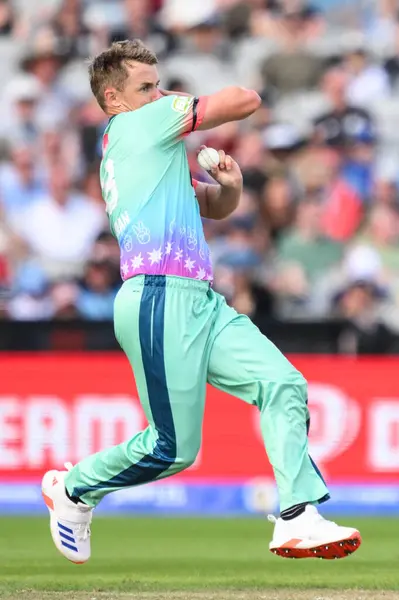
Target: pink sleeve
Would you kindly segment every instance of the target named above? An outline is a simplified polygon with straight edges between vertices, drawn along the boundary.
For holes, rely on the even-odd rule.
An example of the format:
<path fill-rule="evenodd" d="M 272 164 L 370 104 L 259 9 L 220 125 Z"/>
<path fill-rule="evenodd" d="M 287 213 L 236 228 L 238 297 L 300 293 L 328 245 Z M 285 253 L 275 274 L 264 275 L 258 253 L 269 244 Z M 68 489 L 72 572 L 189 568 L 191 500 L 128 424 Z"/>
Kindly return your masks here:
<path fill-rule="evenodd" d="M 187 118 L 184 124 L 184 131 L 181 137 L 185 137 L 198 129 L 204 120 L 207 102 L 207 97 L 204 96 L 199 98 L 195 98 L 193 102 L 193 107 L 192 112 Z"/>
<path fill-rule="evenodd" d="M 192 131 L 196 131 L 200 126 L 203 122 L 205 116 L 207 101 L 207 96 L 203 96 L 198 99 L 195 107 L 193 111 L 193 122 Z"/>

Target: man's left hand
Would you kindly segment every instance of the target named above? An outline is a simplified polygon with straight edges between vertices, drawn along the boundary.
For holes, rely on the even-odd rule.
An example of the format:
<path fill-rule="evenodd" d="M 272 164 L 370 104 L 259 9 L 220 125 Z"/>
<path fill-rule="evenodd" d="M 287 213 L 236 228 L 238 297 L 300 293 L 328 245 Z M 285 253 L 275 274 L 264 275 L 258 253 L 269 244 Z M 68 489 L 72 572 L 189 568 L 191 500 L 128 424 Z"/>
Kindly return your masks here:
<path fill-rule="evenodd" d="M 237 189 L 242 187 L 243 177 L 239 166 L 235 160 L 230 156 L 226 154 L 223 150 L 218 150 L 220 162 L 218 166 L 213 169 L 208 173 L 223 187 L 228 187 Z M 205 149 L 207 146 L 201 146 L 200 150 Z"/>

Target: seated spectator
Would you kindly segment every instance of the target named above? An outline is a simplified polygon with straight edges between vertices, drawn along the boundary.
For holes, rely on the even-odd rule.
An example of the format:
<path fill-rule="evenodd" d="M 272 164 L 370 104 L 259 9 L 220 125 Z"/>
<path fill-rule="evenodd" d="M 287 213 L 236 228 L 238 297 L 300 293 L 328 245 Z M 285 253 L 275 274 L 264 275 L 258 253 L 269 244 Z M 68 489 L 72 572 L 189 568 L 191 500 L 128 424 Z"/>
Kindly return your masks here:
<path fill-rule="evenodd" d="M 38 117 L 39 121 L 48 122 L 49 117 L 56 117 L 59 123 L 66 120 L 72 107 L 72 98 L 69 92 L 60 85 L 59 78 L 61 71 L 67 60 L 66 56 L 51 28 L 48 27 L 39 31 L 34 38 L 32 44 L 27 47 L 21 62 L 21 66 L 24 71 L 34 76 L 41 86 L 42 93 L 38 108 Z"/>
<path fill-rule="evenodd" d="M 32 146 L 16 144 L 11 150 L 11 161 L 3 163 L 0 167 L 0 205 L 2 205 L 5 219 L 8 220 L 23 210 L 29 207 L 46 192 L 46 187 L 43 176 L 39 171 L 36 160 L 34 148 Z"/>
<path fill-rule="evenodd" d="M 264 219 L 264 224 L 268 229 L 273 240 L 277 240 L 284 235 L 284 231 L 292 225 L 296 206 L 296 199 L 294 189 L 292 183 L 287 177 L 279 176 L 275 176 L 266 184 L 263 191 L 262 200 L 261 213 Z"/>
<path fill-rule="evenodd" d="M 358 354 L 366 353 L 376 354 L 389 353 L 393 346 L 394 334 L 390 321 L 392 313 L 390 307 L 389 290 L 380 284 L 382 273 L 379 258 L 372 250 L 365 247 L 359 247 L 348 255 L 344 267 L 344 281 L 342 286 L 333 297 L 331 311 L 334 317 L 348 321 L 348 325 L 341 336 L 340 345 L 340 352 Z"/>
<path fill-rule="evenodd" d="M 223 262 L 216 267 L 215 274 L 217 284 L 216 289 L 224 295 L 229 305 L 235 308 L 239 313 L 247 315 L 256 320 L 259 315 L 272 317 L 274 307 L 274 300 L 273 296 L 266 286 L 259 279 L 249 265 L 237 264 L 233 261 Z"/>
<path fill-rule="evenodd" d="M 84 261 L 89 255 L 92 245 L 105 224 L 105 213 L 86 197 L 71 190 L 70 181 L 63 165 L 52 165 L 49 177 L 49 193 L 30 205 L 22 212 L 14 216 L 13 225 L 15 231 L 25 243 L 30 253 L 35 257 L 50 279 L 80 275 L 84 267 Z"/>
<path fill-rule="evenodd" d="M 399 12 L 397 6 L 395 8 L 396 12 L 395 17 L 396 18 L 390 19 L 390 26 L 393 30 L 393 43 L 387 58 L 385 61 L 384 66 L 389 78 L 390 82 L 392 88 L 397 92 L 398 88 L 399 78 Z"/>
<path fill-rule="evenodd" d="M 52 21 L 51 25 L 59 41 L 67 60 L 79 58 L 86 59 L 90 54 L 90 32 L 83 22 L 83 3 L 79 0 L 62 0 L 61 4 Z"/>
<path fill-rule="evenodd" d="M 41 87 L 36 78 L 31 75 L 21 75 L 11 80 L 5 90 L 3 109 L 6 117 L 1 124 L 0 135 L 13 144 L 17 139 L 20 143 L 31 144 L 37 144 L 40 133 L 37 108 L 41 97 Z"/>
<path fill-rule="evenodd" d="M 175 49 L 176 45 L 175 37 L 167 30 L 162 27 L 161 24 L 154 14 L 153 8 L 148 0 L 123 0 L 124 18 L 124 28 L 111 32 L 112 41 L 122 41 L 128 39 L 138 38 L 142 40 L 152 48 L 156 52 L 158 57 L 162 58 Z"/>
<path fill-rule="evenodd" d="M 49 283 L 45 274 L 42 269 L 34 260 L 30 259 L 20 265 L 15 271 L 13 285 L 11 291 L 11 299 L 8 305 L 8 309 L 9 317 L 16 320 L 23 321 L 48 320 L 53 317 L 54 312 L 49 293 L 50 289 Z"/>
<path fill-rule="evenodd" d="M 61 280 L 53 283 L 50 290 L 50 298 L 52 306 L 53 318 L 59 320 L 71 320 L 78 319 L 80 315 L 77 306 L 78 293 L 79 293 L 78 287 L 74 280 Z M 66 336 L 68 338 L 70 334 L 74 335 L 73 331 L 69 332 L 62 332 L 62 337 Z M 80 337 L 82 333 L 77 332 L 78 337 Z"/>
<path fill-rule="evenodd" d="M 325 150 L 309 148 L 307 152 L 302 153 L 295 165 L 295 172 L 306 194 L 320 199 L 323 208 L 322 223 L 324 234 L 331 239 L 342 242 L 348 241 L 358 230 L 363 214 L 363 208 L 361 198 L 353 188 L 343 178 L 340 173 L 342 161 L 340 155 L 329 150 Z"/>
<path fill-rule="evenodd" d="M 186 29 L 185 34 L 182 38 L 183 46 L 181 50 L 172 52 L 165 62 L 165 70 L 168 77 L 181 77 L 187 82 L 190 92 L 195 95 L 207 95 L 217 91 L 226 86 L 237 84 L 234 68 L 229 59 L 228 51 L 218 15 L 207 3 L 202 3 L 203 7 L 199 11 L 196 4 L 194 9 L 188 8 L 192 5 L 183 2 L 187 5 L 190 18 L 185 25 Z"/>
<path fill-rule="evenodd" d="M 321 202 L 311 198 L 306 198 L 299 202 L 295 223 L 292 229 L 282 235 L 277 245 L 277 254 L 278 268 L 281 272 L 288 265 L 300 265 L 307 281 L 311 284 L 319 277 L 334 267 L 341 261 L 343 254 L 343 245 L 325 236 L 322 225 L 323 207 Z"/>
<path fill-rule="evenodd" d="M 366 132 L 375 137 L 375 123 L 370 113 L 365 109 L 359 106 L 349 104 L 347 98 L 347 91 L 350 80 L 349 75 L 343 68 L 335 68 L 328 71 L 324 77 L 322 83 L 322 89 L 331 107 L 329 111 L 321 115 L 314 121 L 316 141 L 334 147 L 342 148 L 359 136 Z"/>
<path fill-rule="evenodd" d="M 353 240 L 353 246 L 367 246 L 374 249 L 380 260 L 386 276 L 387 280 L 394 278 L 399 279 L 399 215 L 397 206 L 387 205 L 380 204 L 373 207 L 363 228 Z"/>
<path fill-rule="evenodd" d="M 380 56 L 387 56 L 395 46 L 397 31 L 397 14 L 398 8 L 396 0 L 380 0 L 374 4 L 374 7 L 369 6 L 367 10 L 374 10 L 375 14 L 369 13 L 365 32 L 367 36 L 367 40 L 370 47 Z"/>
<path fill-rule="evenodd" d="M 296 10 L 285 10 L 282 15 L 281 22 L 281 49 L 265 60 L 261 68 L 265 86 L 271 86 L 276 89 L 279 94 L 286 94 L 315 89 L 319 83 L 323 70 L 323 63 L 321 59 L 307 50 L 304 45 L 307 34 L 307 27 L 312 17 L 308 10 L 305 8 Z"/>
<path fill-rule="evenodd" d="M 114 302 L 117 290 L 115 286 L 113 267 L 112 263 L 102 260 L 91 260 L 87 263 L 84 277 L 81 282 L 79 288 L 79 292 L 76 303 L 78 311 L 83 318 L 91 320 L 112 320 Z"/>
<path fill-rule="evenodd" d="M 6 36 L 10 35 L 13 31 L 15 23 L 15 19 L 14 8 L 12 4 L 11 0 L 0 0 L 0 36 Z"/>
<path fill-rule="evenodd" d="M 390 93 L 390 86 L 388 77 L 382 66 L 373 61 L 367 50 L 365 43 L 347 54 L 344 60 L 344 67 L 350 77 L 350 81 L 347 94 L 349 102 L 354 105 L 362 106 L 370 104 L 376 100 L 388 97 Z"/>
<path fill-rule="evenodd" d="M 353 140 L 348 143 L 346 150 L 343 155 L 343 160 L 340 172 L 341 176 L 358 195 L 364 203 L 369 204 L 371 199 L 374 184 L 375 172 L 375 164 L 377 153 L 377 141 L 372 131 L 368 130 L 364 131 L 353 136 Z"/>
<path fill-rule="evenodd" d="M 399 191 L 394 179 L 388 175 L 388 176 L 383 175 L 380 177 L 376 177 L 373 187 L 372 196 L 372 203 L 378 205 L 378 204 L 392 206 L 392 207 L 399 206 Z"/>

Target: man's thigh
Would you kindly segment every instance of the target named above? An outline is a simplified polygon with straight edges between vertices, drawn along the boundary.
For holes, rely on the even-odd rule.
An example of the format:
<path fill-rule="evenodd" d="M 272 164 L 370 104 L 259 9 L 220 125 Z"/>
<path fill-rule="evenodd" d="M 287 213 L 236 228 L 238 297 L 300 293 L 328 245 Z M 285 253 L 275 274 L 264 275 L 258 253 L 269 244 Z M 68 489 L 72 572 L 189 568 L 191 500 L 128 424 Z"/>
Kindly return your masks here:
<path fill-rule="evenodd" d="M 185 287 L 179 288 L 179 281 L 165 279 L 164 286 L 160 285 L 162 279 L 153 280 L 147 277 L 147 284 L 142 285 L 140 280 L 125 283 L 115 305 L 115 328 L 118 339 L 129 360 L 134 373 L 139 396 L 149 423 L 159 432 L 164 433 L 167 440 L 176 447 L 177 457 L 195 454 L 200 445 L 204 409 L 209 348 L 208 341 L 212 323 L 212 309 L 208 304 L 206 293 Z"/>
<path fill-rule="evenodd" d="M 239 314 L 220 299 L 218 316 L 214 329 L 208 371 L 208 382 L 214 386 L 240 398 L 248 403 L 255 404 L 259 392 L 257 383 L 273 383 L 298 384 L 305 383 L 302 376 L 267 337 L 263 335 L 247 316 Z"/>

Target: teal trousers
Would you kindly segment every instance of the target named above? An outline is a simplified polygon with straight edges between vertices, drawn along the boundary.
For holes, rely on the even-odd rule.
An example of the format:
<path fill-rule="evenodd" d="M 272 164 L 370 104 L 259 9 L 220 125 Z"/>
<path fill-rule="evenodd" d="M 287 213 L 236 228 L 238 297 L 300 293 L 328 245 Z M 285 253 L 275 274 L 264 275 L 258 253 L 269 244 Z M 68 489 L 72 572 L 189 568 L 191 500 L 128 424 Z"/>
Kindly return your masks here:
<path fill-rule="evenodd" d="M 264 444 L 275 475 L 282 510 L 303 502 L 319 503 L 329 498 L 328 491 L 320 473 L 308 453 L 308 438 L 309 416 L 307 402 L 307 385 L 305 379 L 247 317 L 238 314 L 205 282 L 182 278 L 159 276 L 137 276 L 124 283 L 115 301 L 115 334 L 131 365 L 142 405 L 148 422 L 148 428 L 121 444 L 88 457 L 76 465 L 66 476 L 66 486 L 70 495 L 79 497 L 90 506 L 96 506 L 106 494 L 126 487 L 143 484 L 181 472 L 194 462 L 200 448 L 207 383 L 258 408 Z M 225 423 L 220 422 L 220 432 L 224 431 Z"/>

